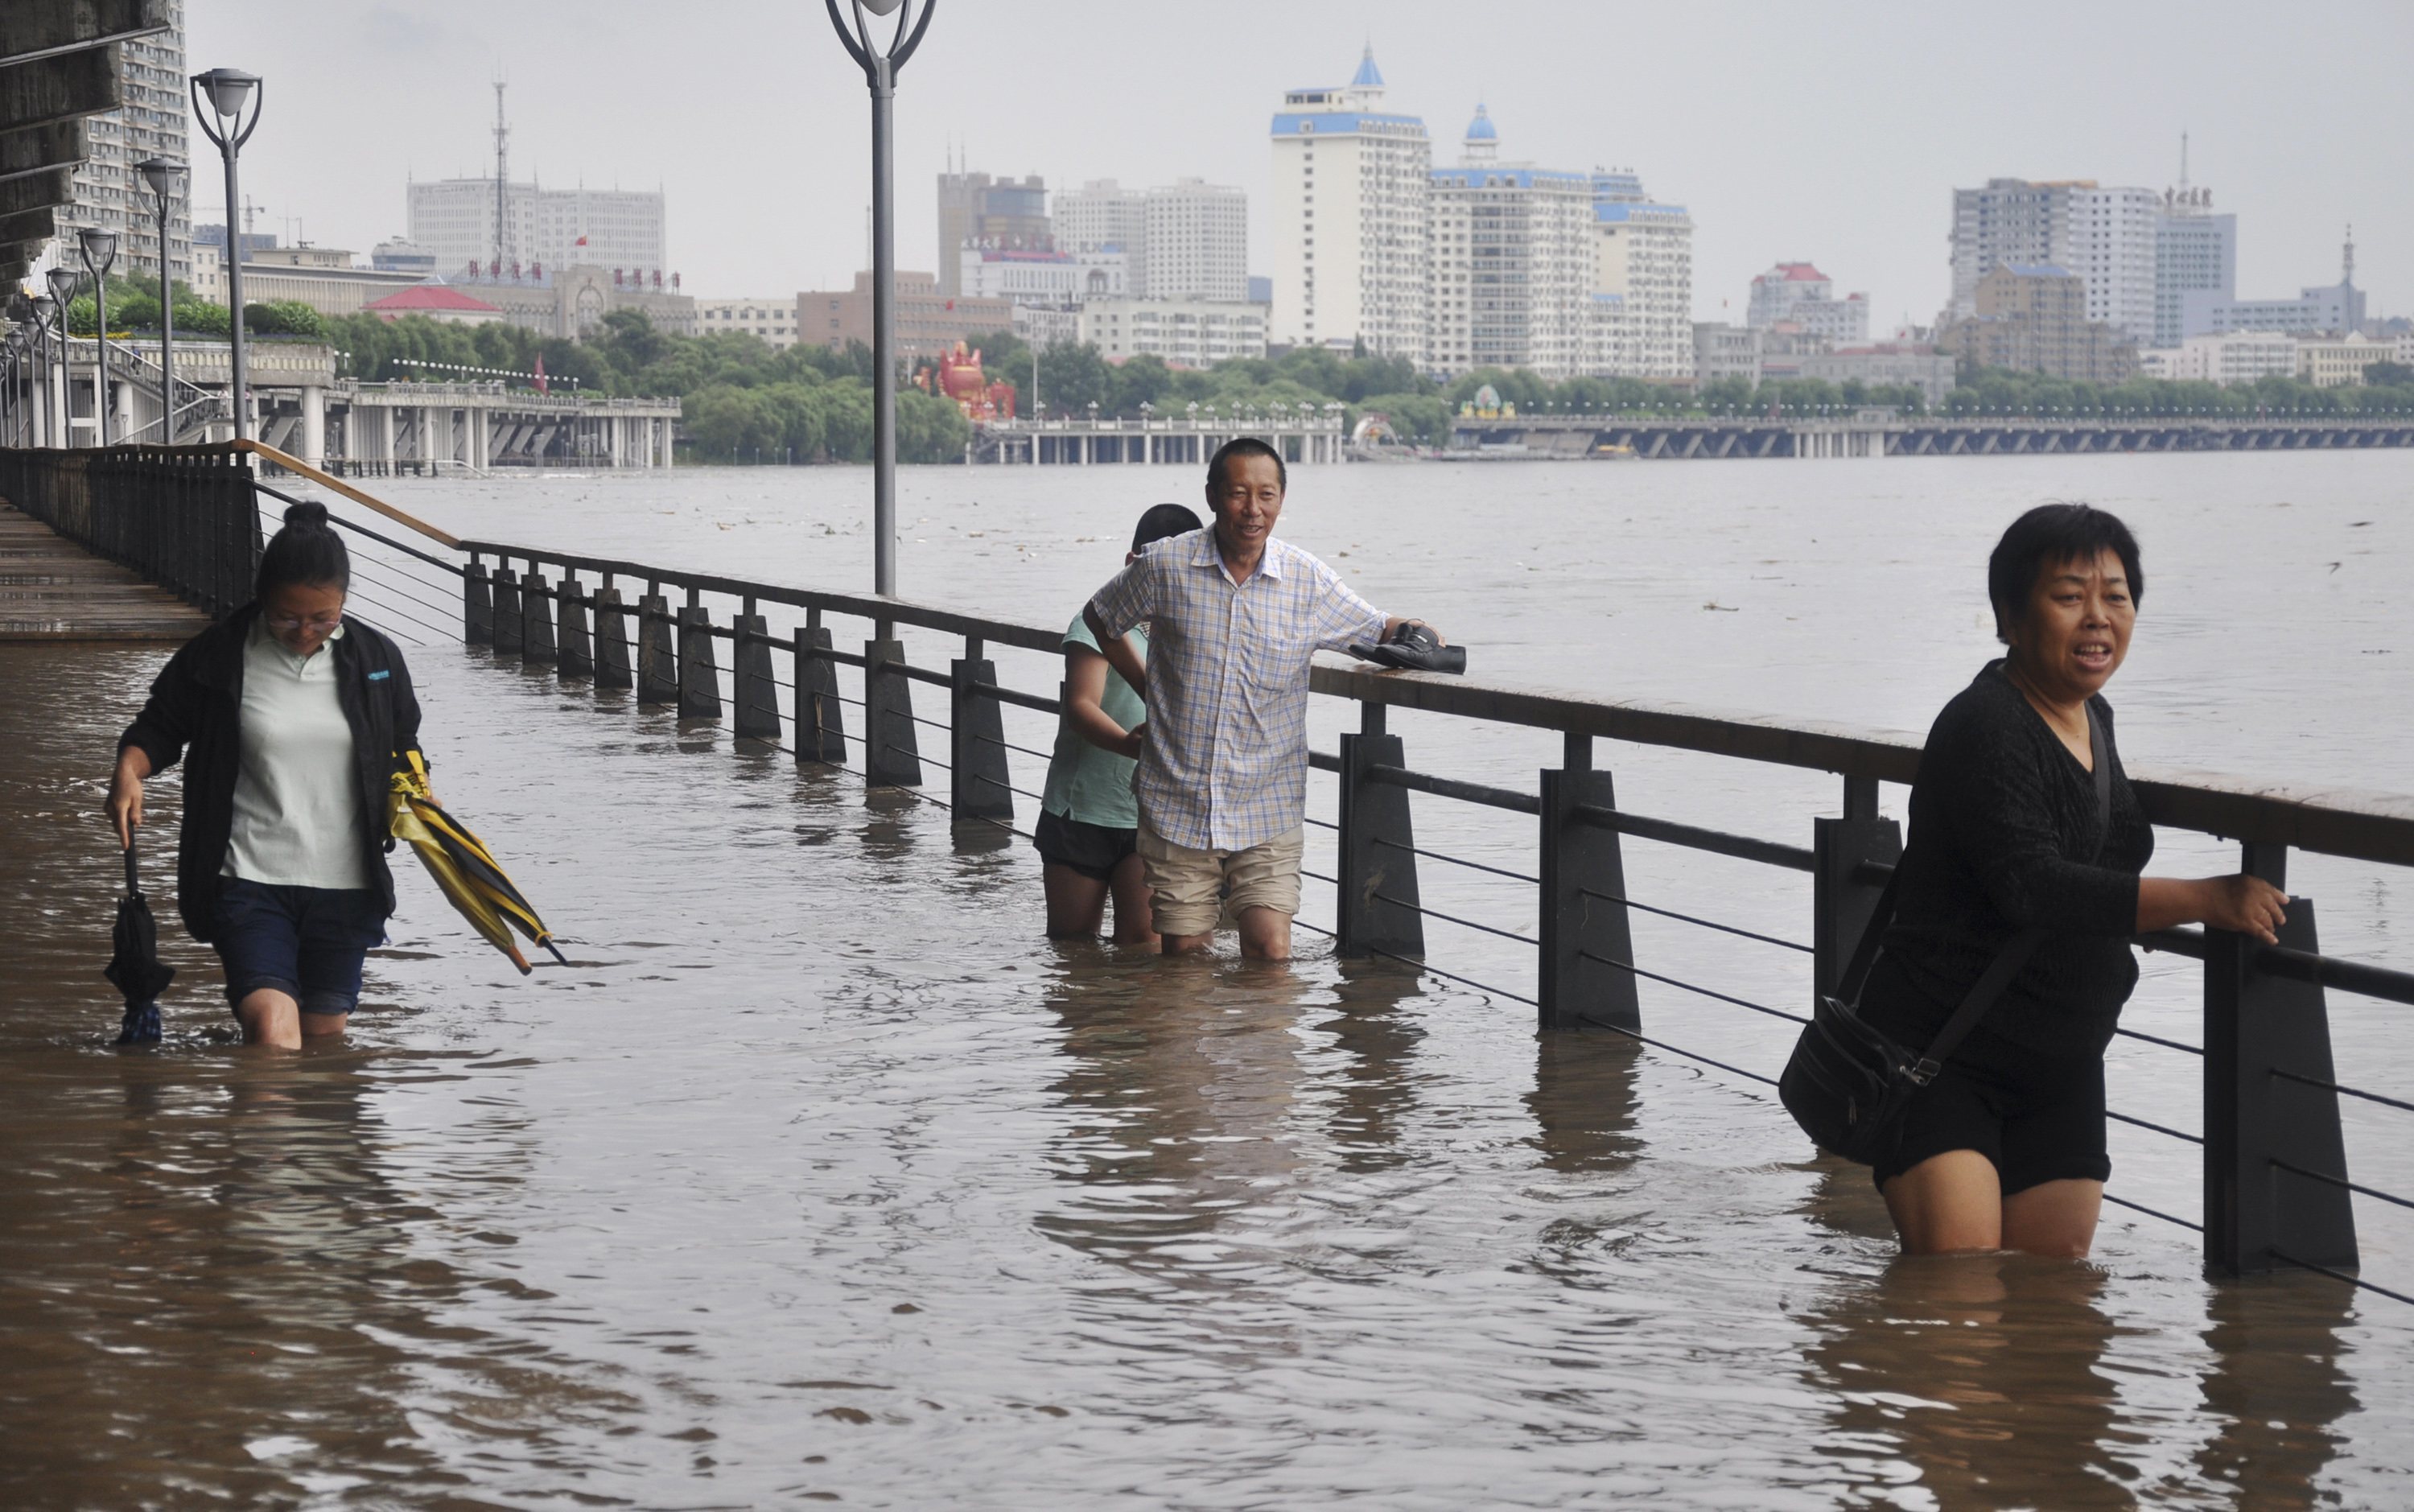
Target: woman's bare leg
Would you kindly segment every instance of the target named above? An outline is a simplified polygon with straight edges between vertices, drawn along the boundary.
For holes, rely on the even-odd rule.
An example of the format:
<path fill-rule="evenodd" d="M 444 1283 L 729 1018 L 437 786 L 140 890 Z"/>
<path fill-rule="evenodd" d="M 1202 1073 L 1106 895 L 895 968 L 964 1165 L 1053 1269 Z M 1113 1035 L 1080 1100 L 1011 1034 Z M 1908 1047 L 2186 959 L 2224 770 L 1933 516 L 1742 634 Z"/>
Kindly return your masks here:
<path fill-rule="evenodd" d="M 1095 937 L 1099 931 L 1110 891 L 1109 883 L 1087 876 L 1062 863 L 1048 863 L 1043 865 L 1043 883 L 1047 910 L 1047 935 L 1053 939 Z"/>
<path fill-rule="evenodd" d="M 2005 1207 L 1995 1165 L 1975 1149 L 1943 1151 L 1884 1183 L 1883 1193 L 1906 1254 L 1931 1254 L 2001 1249 L 2004 1241 Z"/>
<path fill-rule="evenodd" d="M 1153 923 L 1153 908 L 1142 859 L 1136 853 L 1124 859 L 1112 871 L 1110 881 L 1114 906 L 1115 927 L 1112 938 L 1118 944 L 1154 945 L 1159 941 Z"/>
<path fill-rule="evenodd" d="M 261 988 L 246 995 L 235 1009 L 246 1043 L 281 1049 L 300 1049 L 302 1041 L 301 1015 L 296 998 L 278 989 Z"/>
<path fill-rule="evenodd" d="M 2088 1256 L 2100 1215 L 2104 1184 L 2092 1180 L 2072 1178 L 2046 1181 L 2007 1197 L 2003 1201 L 2002 1243 L 2006 1248 L 2044 1256 L 2077 1259 Z"/>

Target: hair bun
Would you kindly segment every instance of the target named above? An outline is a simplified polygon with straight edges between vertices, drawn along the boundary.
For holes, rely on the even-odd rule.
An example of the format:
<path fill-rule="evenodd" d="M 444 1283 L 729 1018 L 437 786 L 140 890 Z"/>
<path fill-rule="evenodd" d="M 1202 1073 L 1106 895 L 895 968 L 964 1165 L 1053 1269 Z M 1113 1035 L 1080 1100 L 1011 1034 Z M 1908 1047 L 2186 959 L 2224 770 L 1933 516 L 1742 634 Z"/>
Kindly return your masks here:
<path fill-rule="evenodd" d="M 324 526 L 329 523 L 328 510 L 323 503 L 313 502 L 299 502 L 291 504 L 283 515 L 283 522 L 287 527 L 305 526 Z"/>

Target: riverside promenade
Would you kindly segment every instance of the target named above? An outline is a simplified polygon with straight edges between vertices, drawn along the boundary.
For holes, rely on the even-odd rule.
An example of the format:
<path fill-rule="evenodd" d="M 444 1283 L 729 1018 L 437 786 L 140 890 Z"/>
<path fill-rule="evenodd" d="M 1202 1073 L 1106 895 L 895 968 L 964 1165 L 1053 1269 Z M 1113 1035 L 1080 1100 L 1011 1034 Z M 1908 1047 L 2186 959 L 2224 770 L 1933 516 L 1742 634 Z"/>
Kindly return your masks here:
<path fill-rule="evenodd" d="M 2185 1016 L 2140 1019 L 2120 1051 L 2161 1078 L 2115 1092 L 2160 1155 L 2123 1164 L 2095 1265 L 1896 1266 L 1867 1175 L 1809 1151 L 1761 1083 L 1895 839 L 1879 802 L 1917 757 L 1900 734 L 1556 695 L 1500 672 L 1460 682 L 1320 668 L 1319 703 L 1348 712 L 1348 734 L 1320 741 L 1307 923 L 1343 937 L 1281 970 L 1037 939 L 1028 796 L 1052 719 L 1047 628 L 911 603 L 414 529 L 250 452 L 250 520 L 309 492 L 353 532 L 356 609 L 408 638 L 446 786 L 569 939 L 570 964 L 519 981 L 416 885 L 348 1045 L 270 1062 L 231 1049 L 208 954 L 171 934 L 171 1040 L 158 1052 L 115 1053 L 102 960 L 113 862 L 96 818 L 99 762 L 165 649 L 0 647 L 0 816 L 14 838 L 0 917 L 26 964 L 0 1012 L 12 1167 L 0 1237 L 0 1415 L 27 1498 L 118 1505 L 186 1493 L 247 1501 L 780 1503 L 1276 1505 L 1356 1496 L 1379 1506 L 1930 1503 L 1951 1505 L 2387 1505 L 2407 1457 L 2414 1333 L 2394 1194 L 2407 1190 L 2396 1055 L 2406 964 L 2167 939 L 2149 960 L 2198 985 Z M 2414 813 L 2404 800 L 2155 772 L 2147 792 L 2162 826 L 2243 835 L 2264 868 L 2298 854 L 2390 884 Z M 1650 750 L 1765 779 L 1813 772 L 1825 810 L 1770 820 L 1766 805 L 1669 810 L 1610 781 Z M 1540 780 L 1435 769 L 1442 720 L 1542 746 Z M 2270 1098 L 2324 1093 L 2286 1108 L 2288 1137 L 2336 1130 L 2335 1147 L 2272 1145 Z M 1519 845 L 1478 853 L 1457 837 L 1462 816 L 1497 819 Z M 1738 915 L 1746 876 L 1782 890 L 1781 913 Z M 161 783 L 151 854 L 172 833 L 175 783 Z M 1721 867 L 1706 906 L 1664 879 Z M 2202 1085 L 2202 1108 L 2124 1096 Z"/>

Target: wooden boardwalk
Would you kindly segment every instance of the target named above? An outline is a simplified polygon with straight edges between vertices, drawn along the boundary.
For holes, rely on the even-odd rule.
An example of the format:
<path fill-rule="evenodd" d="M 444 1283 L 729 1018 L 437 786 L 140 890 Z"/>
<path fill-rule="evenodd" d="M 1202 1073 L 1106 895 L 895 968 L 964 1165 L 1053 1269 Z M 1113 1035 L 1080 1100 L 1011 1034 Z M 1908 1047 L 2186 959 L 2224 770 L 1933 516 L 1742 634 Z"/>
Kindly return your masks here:
<path fill-rule="evenodd" d="M 210 623 L 207 614 L 126 569 L 94 556 L 14 508 L 0 502 L 0 640 L 183 642 Z"/>

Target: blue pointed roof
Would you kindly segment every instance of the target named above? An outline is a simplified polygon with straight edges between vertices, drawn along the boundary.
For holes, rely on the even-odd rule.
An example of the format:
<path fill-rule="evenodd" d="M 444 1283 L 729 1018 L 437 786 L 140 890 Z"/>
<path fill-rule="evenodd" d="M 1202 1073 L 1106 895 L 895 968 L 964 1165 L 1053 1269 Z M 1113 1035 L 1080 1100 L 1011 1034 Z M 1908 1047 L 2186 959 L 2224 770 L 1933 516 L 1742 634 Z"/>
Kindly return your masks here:
<path fill-rule="evenodd" d="M 1350 82 L 1352 87 L 1366 88 L 1384 88 L 1384 81 L 1375 62 L 1370 42 L 1365 47 L 1359 67 Z"/>
<path fill-rule="evenodd" d="M 1480 102 L 1475 116 L 1466 133 L 1466 141 L 1498 141 L 1497 129 L 1489 119 L 1486 106 Z"/>

